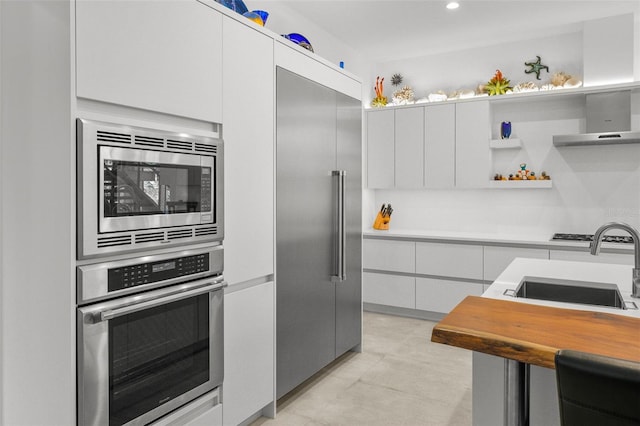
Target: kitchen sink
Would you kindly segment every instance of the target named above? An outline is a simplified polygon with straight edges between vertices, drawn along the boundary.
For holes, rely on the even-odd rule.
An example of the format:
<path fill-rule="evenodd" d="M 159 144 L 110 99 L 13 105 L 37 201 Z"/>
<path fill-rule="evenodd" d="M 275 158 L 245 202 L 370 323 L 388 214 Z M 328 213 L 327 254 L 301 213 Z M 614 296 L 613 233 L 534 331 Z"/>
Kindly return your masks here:
<path fill-rule="evenodd" d="M 515 290 L 508 290 L 503 294 L 515 297 L 580 304 L 604 306 L 621 309 L 627 309 L 624 301 L 616 285 L 608 283 L 590 282 L 525 276 Z"/>

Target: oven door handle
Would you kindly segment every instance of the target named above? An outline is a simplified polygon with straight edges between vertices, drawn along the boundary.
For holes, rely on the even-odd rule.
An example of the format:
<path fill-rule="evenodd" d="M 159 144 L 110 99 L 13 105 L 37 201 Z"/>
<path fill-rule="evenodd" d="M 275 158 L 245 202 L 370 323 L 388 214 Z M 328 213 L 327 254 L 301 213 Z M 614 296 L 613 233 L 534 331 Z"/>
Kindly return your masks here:
<path fill-rule="evenodd" d="M 136 301 L 124 306 L 112 309 L 106 309 L 101 311 L 95 312 L 93 318 L 95 323 L 106 321 L 114 318 L 176 301 L 209 292 L 220 290 L 229 285 L 221 278 L 204 281 L 200 280 L 194 283 L 190 283 L 179 286 L 176 290 L 170 291 L 163 290 L 151 292 L 147 294 L 140 295 Z"/>

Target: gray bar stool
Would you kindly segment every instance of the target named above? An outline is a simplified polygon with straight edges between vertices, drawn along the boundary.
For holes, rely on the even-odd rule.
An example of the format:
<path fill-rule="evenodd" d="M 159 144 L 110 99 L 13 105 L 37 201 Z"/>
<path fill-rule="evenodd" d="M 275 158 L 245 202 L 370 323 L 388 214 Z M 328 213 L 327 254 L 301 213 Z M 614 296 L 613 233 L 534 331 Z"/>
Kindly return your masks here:
<path fill-rule="evenodd" d="M 560 350 L 555 357 L 555 363 L 561 422 L 563 426 L 640 426 L 640 363 L 571 350 Z"/>

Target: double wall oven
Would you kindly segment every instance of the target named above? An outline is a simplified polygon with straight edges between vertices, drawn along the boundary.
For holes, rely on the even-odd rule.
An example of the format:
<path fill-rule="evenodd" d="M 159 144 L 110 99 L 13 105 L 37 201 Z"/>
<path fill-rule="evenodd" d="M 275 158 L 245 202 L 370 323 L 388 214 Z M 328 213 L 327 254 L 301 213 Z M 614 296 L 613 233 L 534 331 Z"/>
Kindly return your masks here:
<path fill-rule="evenodd" d="M 79 425 L 140 425 L 152 423 L 197 399 L 206 398 L 211 408 L 220 403 L 220 389 L 223 379 L 223 298 L 225 283 L 223 276 L 222 140 L 95 121 L 77 119 L 78 154 L 77 329 L 77 420 Z"/>

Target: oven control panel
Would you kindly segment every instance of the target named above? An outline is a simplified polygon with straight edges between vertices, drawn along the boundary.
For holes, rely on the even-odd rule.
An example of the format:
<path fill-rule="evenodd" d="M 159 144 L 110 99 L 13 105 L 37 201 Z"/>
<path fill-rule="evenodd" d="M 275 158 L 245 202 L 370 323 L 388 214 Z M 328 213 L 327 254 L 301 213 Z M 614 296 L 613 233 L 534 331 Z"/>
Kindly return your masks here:
<path fill-rule="evenodd" d="M 224 250 L 222 245 L 199 248 L 192 248 L 160 254 L 155 254 L 105 262 L 78 266 L 77 271 L 77 304 L 82 305 L 125 295 L 137 293 L 168 285 L 178 284 L 204 278 L 221 276 L 223 272 L 224 260 Z"/>
<path fill-rule="evenodd" d="M 175 278 L 184 277 L 209 271 L 209 254 L 199 254 L 190 256 L 180 257 L 153 262 L 149 262 L 130 265 L 108 269 L 108 291 L 111 292 L 146 284 L 170 280 Z"/>

